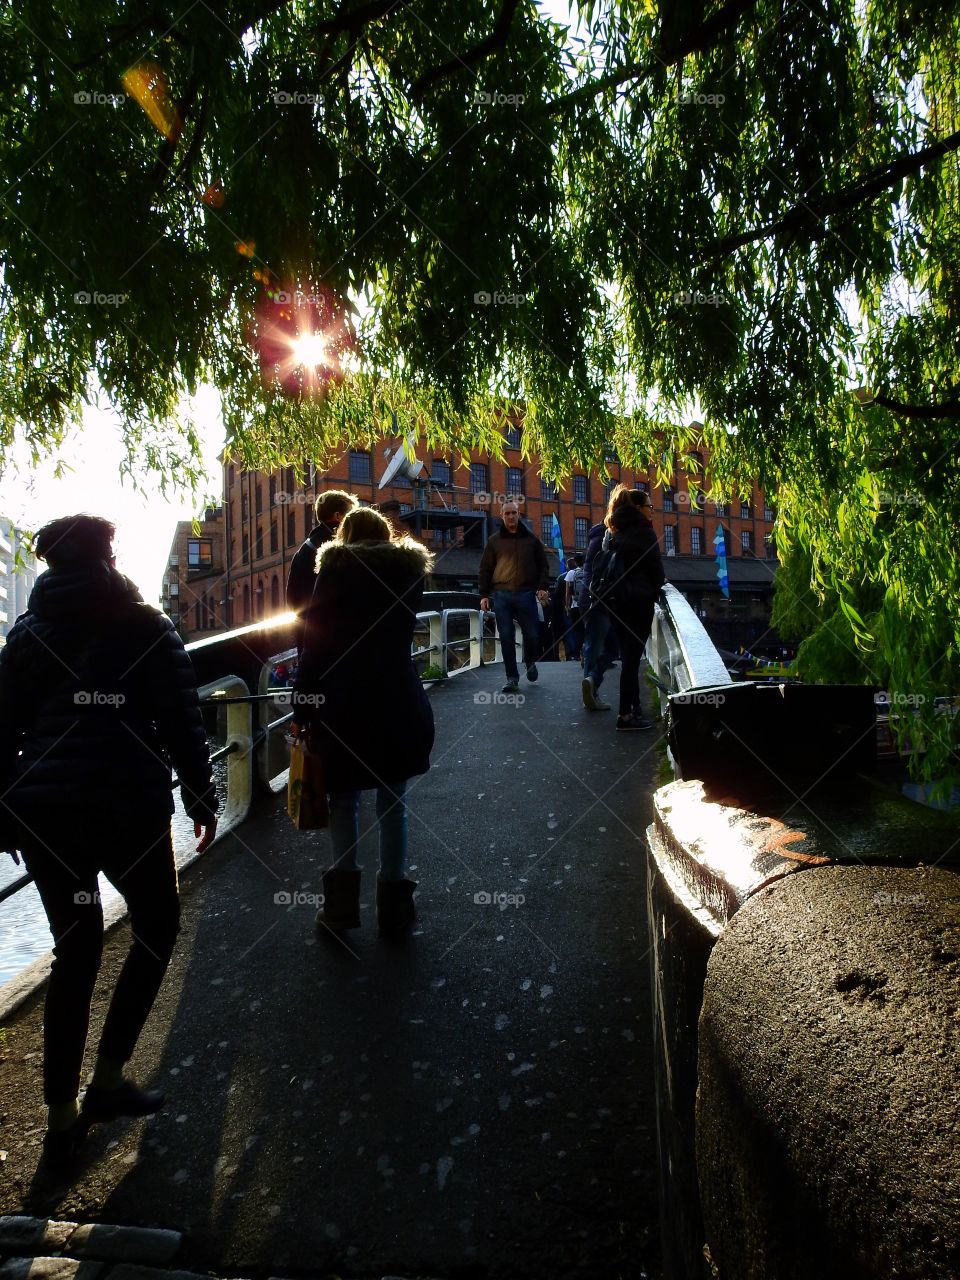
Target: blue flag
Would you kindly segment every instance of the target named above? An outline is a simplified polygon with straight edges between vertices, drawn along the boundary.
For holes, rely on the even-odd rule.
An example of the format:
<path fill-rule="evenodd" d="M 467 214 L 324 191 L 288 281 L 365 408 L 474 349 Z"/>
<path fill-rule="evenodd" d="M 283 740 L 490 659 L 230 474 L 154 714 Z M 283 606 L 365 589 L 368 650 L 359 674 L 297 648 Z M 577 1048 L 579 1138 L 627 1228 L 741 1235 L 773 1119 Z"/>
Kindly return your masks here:
<path fill-rule="evenodd" d="M 557 515 L 555 512 L 552 516 L 551 540 L 552 546 L 559 553 L 560 568 L 560 572 L 565 573 L 566 569 L 561 530 Z"/>
<path fill-rule="evenodd" d="M 717 575 L 723 596 L 729 599 L 729 583 L 724 535 L 722 526 L 718 525 L 713 541 L 716 554 Z"/>

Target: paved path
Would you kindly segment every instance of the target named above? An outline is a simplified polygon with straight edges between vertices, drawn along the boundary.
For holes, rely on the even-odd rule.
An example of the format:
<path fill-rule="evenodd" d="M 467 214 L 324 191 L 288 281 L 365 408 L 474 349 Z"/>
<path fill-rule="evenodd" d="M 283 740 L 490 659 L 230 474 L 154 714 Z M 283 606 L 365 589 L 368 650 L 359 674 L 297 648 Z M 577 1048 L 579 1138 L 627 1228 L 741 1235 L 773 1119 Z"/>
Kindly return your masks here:
<path fill-rule="evenodd" d="M 183 928 L 175 960 L 136 1055 L 136 1076 L 168 1090 L 168 1108 L 150 1121 L 102 1127 L 90 1139 L 88 1165 L 76 1185 L 59 1195 L 32 1183 L 41 1132 L 38 1002 L 9 1026 L 0 1053 L 0 1145 L 5 1151 L 0 1212 L 171 1228 L 185 1233 L 177 1267 L 242 1275 L 434 1276 L 468 1278 L 596 1276 L 636 1280 L 656 1273 L 655 1131 L 642 834 L 660 759 L 656 734 L 616 735 L 612 712 L 589 714 L 580 706 L 578 665 L 544 664 L 539 685 L 522 687 L 522 706 L 488 701 L 503 679 L 497 667 L 460 676 L 433 691 L 438 732 L 432 772 L 411 786 L 411 871 L 421 881 L 419 931 L 404 948 L 389 948 L 376 939 L 371 901 L 376 848 L 365 841 L 364 927 L 347 948 L 315 941 L 312 903 L 276 895 L 316 894 L 327 851 L 326 834 L 294 834 L 279 804 L 225 840 L 185 877 Z M 115 974 L 123 930 L 108 947 L 104 975 Z M 509 906 L 478 901 L 476 895 L 511 894 Z M 104 1015 L 98 988 L 94 1027 Z"/>

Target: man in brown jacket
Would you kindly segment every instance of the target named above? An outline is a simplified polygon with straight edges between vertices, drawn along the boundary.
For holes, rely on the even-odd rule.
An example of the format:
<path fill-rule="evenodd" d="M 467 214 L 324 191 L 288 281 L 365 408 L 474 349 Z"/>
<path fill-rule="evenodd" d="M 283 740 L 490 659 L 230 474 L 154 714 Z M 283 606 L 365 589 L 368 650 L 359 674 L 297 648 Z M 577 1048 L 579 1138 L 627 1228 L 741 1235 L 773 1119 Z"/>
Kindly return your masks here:
<path fill-rule="evenodd" d="M 536 681 L 538 673 L 535 663 L 539 639 L 538 598 L 543 604 L 548 598 L 548 565 L 544 545 L 520 521 L 518 503 L 508 500 L 501 508 L 502 528 L 489 539 L 482 555 L 479 572 L 479 586 L 482 610 L 489 612 L 492 600 L 507 679 L 502 692 L 517 692 L 519 684 L 515 637 L 515 622 L 519 622 L 523 638 L 524 663 L 528 680 Z"/>

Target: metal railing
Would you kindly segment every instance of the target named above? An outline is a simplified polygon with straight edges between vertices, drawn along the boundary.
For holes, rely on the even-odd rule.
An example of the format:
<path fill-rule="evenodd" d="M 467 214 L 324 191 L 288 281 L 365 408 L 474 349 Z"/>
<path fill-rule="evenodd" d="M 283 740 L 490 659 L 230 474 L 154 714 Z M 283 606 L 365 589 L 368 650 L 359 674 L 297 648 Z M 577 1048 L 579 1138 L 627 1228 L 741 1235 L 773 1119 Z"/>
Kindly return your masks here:
<path fill-rule="evenodd" d="M 671 694 L 686 693 L 696 689 L 734 683 L 721 656 L 699 618 L 680 592 L 668 582 L 662 589 L 655 608 L 653 624 L 646 648 L 646 655 L 652 669 L 653 678 L 660 692 L 661 712 L 667 708 Z"/>
<path fill-rule="evenodd" d="M 243 675 L 224 670 L 198 688 L 202 709 L 223 709 L 225 745 L 211 754 L 211 763 L 227 760 L 225 797 L 214 844 L 246 819 L 257 793 L 272 792 L 274 782 L 289 766 L 289 748 L 283 731 L 293 718 L 293 711 L 274 712 L 291 704 L 291 688 L 270 686 L 271 677 L 280 665 L 296 661 L 296 645 L 283 644 L 295 635 L 291 622 L 284 616 L 186 645 L 199 673 L 211 675 L 221 651 L 228 665 L 242 666 Z M 440 680 L 501 660 L 499 638 L 486 627 L 494 615 L 467 608 L 418 613 L 415 635 L 426 631 L 427 643 L 411 650 L 414 661 L 427 660 L 440 671 Z M 32 877 L 26 873 L 0 889 L 0 904 L 33 882 Z M 451 636 L 451 626 L 467 619 L 467 634 L 461 637 Z M 175 791 L 181 783 L 175 777 L 171 785 Z"/>

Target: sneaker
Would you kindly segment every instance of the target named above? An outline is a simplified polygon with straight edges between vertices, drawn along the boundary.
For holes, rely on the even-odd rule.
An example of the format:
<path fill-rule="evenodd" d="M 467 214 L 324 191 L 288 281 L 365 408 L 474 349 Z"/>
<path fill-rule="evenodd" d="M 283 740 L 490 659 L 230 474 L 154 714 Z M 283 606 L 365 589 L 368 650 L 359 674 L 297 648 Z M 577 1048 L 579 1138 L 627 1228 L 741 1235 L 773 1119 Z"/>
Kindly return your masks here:
<path fill-rule="evenodd" d="M 528 681 L 533 682 L 537 681 L 539 674 L 538 670 L 535 664 L 530 664 L 526 669 L 526 674 Z"/>
<path fill-rule="evenodd" d="M 618 716 L 616 724 L 616 730 L 627 732 L 645 730 L 653 727 L 652 722 L 644 718 L 633 715 L 626 716 Z"/>
<path fill-rule="evenodd" d="M 519 689 L 519 679 L 508 679 L 502 688 L 501 692 L 508 694 L 517 692 Z"/>
<path fill-rule="evenodd" d="M 581 681 L 581 689 L 583 705 L 589 710 L 593 711 L 597 710 L 597 703 L 594 677 L 588 676 Z"/>

